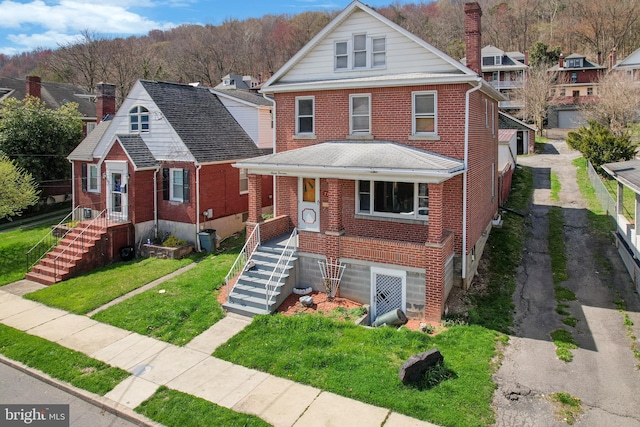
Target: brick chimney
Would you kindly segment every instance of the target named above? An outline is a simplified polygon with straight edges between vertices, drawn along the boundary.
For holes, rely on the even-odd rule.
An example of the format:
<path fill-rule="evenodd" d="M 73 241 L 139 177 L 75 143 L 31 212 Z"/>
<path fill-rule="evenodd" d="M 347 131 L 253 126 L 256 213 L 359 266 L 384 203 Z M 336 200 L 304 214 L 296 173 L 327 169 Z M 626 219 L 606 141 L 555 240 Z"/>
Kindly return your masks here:
<path fill-rule="evenodd" d="M 601 65 L 602 63 L 602 53 L 603 52 L 599 51 L 597 53 L 597 61 L 598 65 Z"/>
<path fill-rule="evenodd" d="M 96 95 L 96 111 L 97 123 L 100 123 L 106 115 L 114 115 L 116 111 L 115 106 L 115 85 L 101 82 L 96 85 L 95 91 Z"/>
<path fill-rule="evenodd" d="M 37 76 L 26 76 L 26 95 L 32 96 L 41 99 L 41 78 Z"/>
<path fill-rule="evenodd" d="M 617 49 L 614 47 L 611 52 L 610 55 L 610 62 L 609 67 L 610 69 L 614 67 L 616 65 L 617 61 Z"/>
<path fill-rule="evenodd" d="M 560 69 L 564 68 L 564 57 L 562 53 L 561 53 L 559 57 L 559 63 L 558 61 L 559 67 Z"/>
<path fill-rule="evenodd" d="M 529 65 L 529 51 L 527 50 L 525 50 L 524 55 L 524 65 Z"/>
<path fill-rule="evenodd" d="M 481 22 L 482 10 L 477 2 L 465 3 L 464 7 L 465 15 L 465 36 L 466 58 L 466 66 L 480 75 L 482 75 L 481 66 L 482 62 L 481 53 Z"/>

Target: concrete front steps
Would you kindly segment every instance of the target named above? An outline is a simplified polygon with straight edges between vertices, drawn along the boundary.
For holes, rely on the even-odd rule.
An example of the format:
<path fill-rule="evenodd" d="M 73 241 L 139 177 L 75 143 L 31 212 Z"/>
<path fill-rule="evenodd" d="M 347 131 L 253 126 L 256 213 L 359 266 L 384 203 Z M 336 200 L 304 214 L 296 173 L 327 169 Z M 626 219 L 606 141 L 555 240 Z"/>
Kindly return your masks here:
<path fill-rule="evenodd" d="M 271 287 L 272 293 L 271 302 L 267 308 L 266 301 L 266 286 L 283 252 L 283 248 L 276 245 L 263 245 L 258 247 L 250 259 L 256 266 L 242 272 L 228 298 L 227 302 L 223 304 L 223 308 L 230 312 L 250 317 L 260 314 L 269 314 L 274 312 L 287 295 L 282 295 L 283 288 L 295 264 L 297 256 L 293 256 L 287 265 L 285 274 L 275 288 Z"/>
<path fill-rule="evenodd" d="M 77 227 L 68 232 L 66 236 L 59 241 L 57 245 L 28 272 L 24 278 L 45 285 L 50 285 L 67 279 L 74 276 L 76 271 L 81 265 L 84 258 L 96 250 L 96 245 L 106 234 L 106 228 L 93 225 L 85 229 L 81 222 Z"/>

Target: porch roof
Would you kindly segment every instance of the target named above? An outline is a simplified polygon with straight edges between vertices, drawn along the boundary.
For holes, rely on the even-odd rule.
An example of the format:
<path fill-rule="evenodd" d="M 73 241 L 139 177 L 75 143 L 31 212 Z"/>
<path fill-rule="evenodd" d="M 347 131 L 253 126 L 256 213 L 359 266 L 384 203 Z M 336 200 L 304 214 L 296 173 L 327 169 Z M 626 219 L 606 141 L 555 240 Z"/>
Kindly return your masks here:
<path fill-rule="evenodd" d="M 640 160 L 634 160 L 636 159 L 627 161 L 603 164 L 602 167 L 606 172 L 618 181 L 629 188 L 636 193 L 640 195 Z"/>
<path fill-rule="evenodd" d="M 460 160 L 394 142 L 377 140 L 365 141 L 339 140 L 341 141 L 330 141 L 310 146 L 246 160 L 236 163 L 235 167 L 248 169 L 250 173 L 274 175 L 311 176 L 327 178 L 364 179 L 409 179 L 413 182 L 426 182 L 437 183 L 442 182 L 464 172 L 464 162 Z"/>
<path fill-rule="evenodd" d="M 154 167 L 160 163 L 155 158 L 142 138 L 137 134 L 118 134 L 115 138 L 119 141 L 133 163 L 136 170 Z"/>

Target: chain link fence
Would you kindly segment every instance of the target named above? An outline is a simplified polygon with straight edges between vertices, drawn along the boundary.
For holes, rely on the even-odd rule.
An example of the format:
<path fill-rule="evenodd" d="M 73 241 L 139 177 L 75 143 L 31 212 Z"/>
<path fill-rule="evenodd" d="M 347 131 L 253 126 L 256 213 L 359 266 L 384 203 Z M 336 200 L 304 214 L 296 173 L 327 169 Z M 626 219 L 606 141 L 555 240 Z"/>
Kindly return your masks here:
<path fill-rule="evenodd" d="M 589 161 L 587 163 L 587 170 L 590 181 L 598 199 L 603 209 L 613 222 L 616 223 L 616 200 L 611 195 L 603 183 L 601 179 Z"/>

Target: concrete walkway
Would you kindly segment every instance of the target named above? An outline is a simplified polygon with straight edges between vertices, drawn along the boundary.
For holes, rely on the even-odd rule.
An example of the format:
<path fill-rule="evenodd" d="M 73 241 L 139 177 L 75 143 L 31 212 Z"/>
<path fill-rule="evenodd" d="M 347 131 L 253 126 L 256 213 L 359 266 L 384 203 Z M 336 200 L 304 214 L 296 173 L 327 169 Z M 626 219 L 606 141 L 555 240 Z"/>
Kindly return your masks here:
<path fill-rule="evenodd" d="M 126 370 L 132 374 L 104 397 L 115 406 L 134 408 L 149 397 L 162 385 L 199 397 L 242 413 L 254 414 L 277 427 L 305 426 L 383 426 L 388 427 L 433 426 L 432 424 L 394 413 L 387 409 L 374 406 L 227 362 L 210 356 L 214 349 L 250 323 L 242 317 L 228 316 L 183 347 L 173 345 L 95 321 L 87 317 L 48 307 L 36 302 L 26 300 L 0 288 L 0 323 L 4 324 L 81 352 L 109 364 Z"/>

